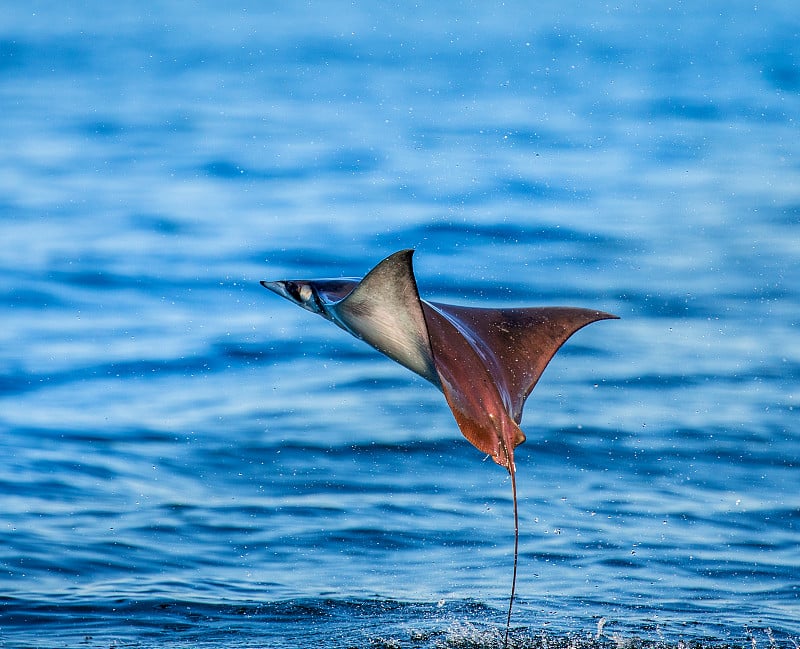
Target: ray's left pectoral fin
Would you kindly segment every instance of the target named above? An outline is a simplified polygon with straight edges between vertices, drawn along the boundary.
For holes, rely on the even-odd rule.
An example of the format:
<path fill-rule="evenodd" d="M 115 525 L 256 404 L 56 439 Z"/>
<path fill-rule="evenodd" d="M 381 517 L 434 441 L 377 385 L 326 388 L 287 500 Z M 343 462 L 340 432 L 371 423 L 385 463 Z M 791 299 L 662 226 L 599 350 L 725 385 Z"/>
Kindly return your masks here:
<path fill-rule="evenodd" d="M 439 380 L 435 369 L 427 328 L 413 271 L 412 260 L 413 250 L 403 250 L 389 256 L 372 269 L 344 299 L 328 307 L 333 320 L 350 333 L 368 343 L 397 362 L 438 386 Z"/>

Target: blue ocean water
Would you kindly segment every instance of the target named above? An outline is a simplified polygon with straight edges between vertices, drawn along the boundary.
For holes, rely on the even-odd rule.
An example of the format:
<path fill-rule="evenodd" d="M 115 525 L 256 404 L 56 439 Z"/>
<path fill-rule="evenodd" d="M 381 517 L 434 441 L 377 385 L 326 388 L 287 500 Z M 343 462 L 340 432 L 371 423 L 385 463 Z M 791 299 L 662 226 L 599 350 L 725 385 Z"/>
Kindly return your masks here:
<path fill-rule="evenodd" d="M 360 276 L 393 251 L 412 246 L 423 298 L 472 305 L 573 305 L 610 311 L 622 317 L 580 330 L 555 357 L 527 404 L 522 426 L 529 440 L 517 450 L 521 537 L 513 646 L 634 646 L 640 644 L 795 647 L 800 643 L 800 137 L 800 16 L 794 3 L 528 3 L 381 4 L 342 2 L 225 6 L 221 3 L 6 3 L 0 25 L 0 224 L 0 642 L 1 646 L 264 647 L 498 647 L 510 588 L 513 526 L 508 475 L 463 440 L 441 393 L 327 322 L 264 291 L 258 279 Z"/>

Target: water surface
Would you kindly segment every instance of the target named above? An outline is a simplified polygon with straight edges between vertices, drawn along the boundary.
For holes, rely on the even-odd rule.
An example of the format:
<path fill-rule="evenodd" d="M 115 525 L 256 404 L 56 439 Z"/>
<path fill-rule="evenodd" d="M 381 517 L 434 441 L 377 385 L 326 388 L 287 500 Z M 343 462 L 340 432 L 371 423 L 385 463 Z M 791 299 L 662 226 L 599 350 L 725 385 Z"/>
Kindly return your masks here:
<path fill-rule="evenodd" d="M 461 437 L 442 396 L 429 385 L 332 326 L 261 289 L 260 278 L 360 276 L 391 251 L 413 246 L 420 290 L 425 298 L 461 304 L 584 306 L 622 316 L 581 330 L 556 356 L 529 400 L 522 426 L 529 440 L 517 450 L 521 517 L 520 564 L 513 637 L 517 645 L 649 643 L 796 647 L 800 641 L 798 381 L 800 377 L 800 199 L 799 166 L 800 21 L 794 3 L 652 7 L 454 3 L 426 7 L 345 3 L 229 8 L 206 2 L 145 8 L 132 2 L 77 8 L 45 2 L 6 8 L 0 32 L 0 219 L 3 235 L 0 269 L 0 638 L 5 646 L 261 647 L 498 646 L 510 584 L 513 537 L 509 480 Z"/>

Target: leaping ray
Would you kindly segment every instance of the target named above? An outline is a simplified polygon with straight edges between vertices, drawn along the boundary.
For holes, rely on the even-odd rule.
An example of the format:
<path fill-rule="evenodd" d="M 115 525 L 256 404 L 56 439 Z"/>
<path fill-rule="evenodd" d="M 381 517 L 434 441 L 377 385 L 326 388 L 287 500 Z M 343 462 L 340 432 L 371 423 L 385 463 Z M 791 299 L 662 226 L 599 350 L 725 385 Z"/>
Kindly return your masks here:
<path fill-rule="evenodd" d="M 426 301 L 420 298 L 412 265 L 413 249 L 398 251 L 384 259 L 362 279 L 351 278 L 262 282 L 263 286 L 308 310 L 319 314 L 429 381 L 442 391 L 462 433 L 471 444 L 508 470 L 511 479 L 515 534 L 513 576 L 504 640 L 507 645 L 516 584 L 519 532 L 514 449 L 526 439 L 519 426 L 525 401 L 550 360 L 563 343 L 579 329 L 595 321 L 618 317 L 601 311 L 570 307 L 496 308 L 465 307 Z"/>

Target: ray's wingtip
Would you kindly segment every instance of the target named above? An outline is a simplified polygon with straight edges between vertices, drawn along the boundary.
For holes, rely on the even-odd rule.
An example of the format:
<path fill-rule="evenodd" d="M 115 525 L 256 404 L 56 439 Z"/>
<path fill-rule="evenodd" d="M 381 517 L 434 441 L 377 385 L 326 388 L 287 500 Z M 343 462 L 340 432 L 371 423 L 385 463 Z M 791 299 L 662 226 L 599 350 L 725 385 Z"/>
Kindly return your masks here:
<path fill-rule="evenodd" d="M 597 314 L 600 320 L 601 319 L 621 319 L 621 317 L 617 315 L 606 312 L 600 311 L 598 309 Z"/>
<path fill-rule="evenodd" d="M 413 248 L 405 248 L 392 253 L 386 257 L 367 274 L 367 278 L 374 273 L 377 269 L 383 269 L 393 267 L 404 267 L 410 269 L 413 275 L 413 255 L 415 251 Z"/>
<path fill-rule="evenodd" d="M 399 257 L 406 257 L 410 258 L 414 255 L 415 249 L 413 248 L 404 248 L 397 251 L 388 256 L 396 258 Z"/>

